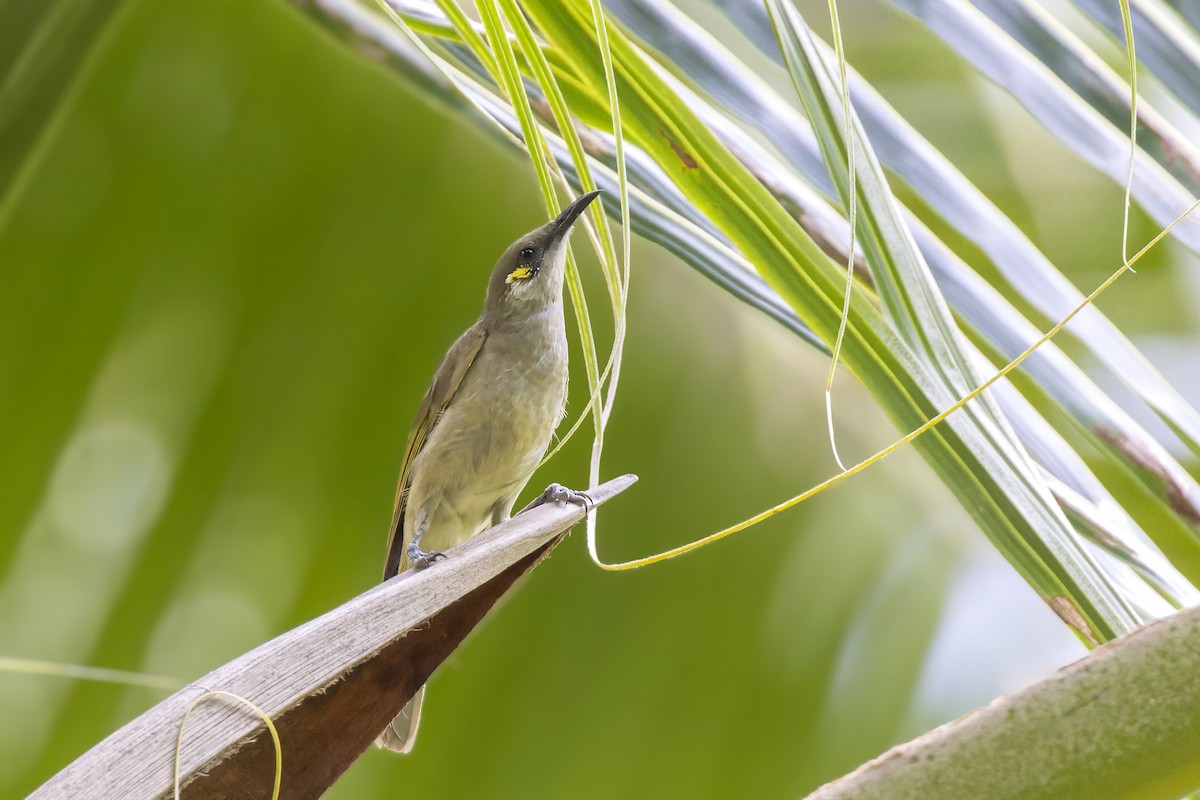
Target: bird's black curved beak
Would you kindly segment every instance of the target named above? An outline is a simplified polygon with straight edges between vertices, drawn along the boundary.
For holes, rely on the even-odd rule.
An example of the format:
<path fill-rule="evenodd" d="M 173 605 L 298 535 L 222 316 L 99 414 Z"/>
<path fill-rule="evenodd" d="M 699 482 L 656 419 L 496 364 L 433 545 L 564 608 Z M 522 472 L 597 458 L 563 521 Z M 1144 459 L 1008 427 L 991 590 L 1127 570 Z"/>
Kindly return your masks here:
<path fill-rule="evenodd" d="M 566 207 L 553 221 L 556 238 L 563 236 L 569 231 L 576 220 L 594 199 L 602 193 L 598 190 L 583 195 Z"/>

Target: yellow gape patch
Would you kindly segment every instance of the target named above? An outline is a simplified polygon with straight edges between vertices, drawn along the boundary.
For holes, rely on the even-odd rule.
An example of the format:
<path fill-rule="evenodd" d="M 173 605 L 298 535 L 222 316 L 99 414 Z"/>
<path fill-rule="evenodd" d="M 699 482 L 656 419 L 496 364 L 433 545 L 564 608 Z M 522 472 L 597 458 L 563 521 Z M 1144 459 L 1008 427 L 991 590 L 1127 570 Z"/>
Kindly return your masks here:
<path fill-rule="evenodd" d="M 529 266 L 521 266 L 508 273 L 505 280 L 506 284 L 511 284 L 516 281 L 526 280 L 536 274 L 536 268 Z"/>

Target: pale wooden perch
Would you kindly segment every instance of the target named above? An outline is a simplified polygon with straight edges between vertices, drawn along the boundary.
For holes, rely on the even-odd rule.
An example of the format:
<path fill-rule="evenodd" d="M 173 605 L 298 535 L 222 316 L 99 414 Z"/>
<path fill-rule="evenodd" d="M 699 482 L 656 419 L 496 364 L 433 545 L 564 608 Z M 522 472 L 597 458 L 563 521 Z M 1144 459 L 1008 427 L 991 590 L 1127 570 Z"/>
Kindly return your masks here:
<path fill-rule="evenodd" d="M 1174 800 L 1200 787 L 1200 609 L 1192 607 L 1100 647 L 1054 675 L 895 748 L 812 793 L 806 800 L 960 800 L 968 797 L 995 800 L 1057 800 L 1123 798 Z"/>
<path fill-rule="evenodd" d="M 134 800 L 172 796 L 176 738 L 185 710 L 209 689 L 242 695 L 270 715 L 280 735 L 283 755 L 282 798 L 318 798 L 372 742 L 383 728 L 516 580 L 544 557 L 585 514 L 579 506 L 548 504 L 522 514 L 446 552 L 449 558 L 422 572 L 407 572 L 237 658 L 169 697 L 95 746 L 36 791 L 29 800 Z M 275 772 L 275 749 L 262 721 L 243 704 L 210 697 L 189 718 L 179 768 L 184 798 L 270 798 Z M 624 475 L 588 492 L 599 505 L 630 486 L 637 477 Z"/>

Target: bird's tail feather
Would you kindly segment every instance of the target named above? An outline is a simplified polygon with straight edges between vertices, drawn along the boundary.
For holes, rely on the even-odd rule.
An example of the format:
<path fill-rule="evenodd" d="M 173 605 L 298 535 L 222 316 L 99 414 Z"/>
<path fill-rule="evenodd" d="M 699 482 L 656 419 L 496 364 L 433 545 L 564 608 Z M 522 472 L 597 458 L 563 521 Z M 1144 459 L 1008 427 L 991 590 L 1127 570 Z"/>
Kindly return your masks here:
<path fill-rule="evenodd" d="M 398 753 L 405 754 L 411 751 L 414 744 L 419 724 L 425 689 L 423 685 L 394 719 L 389 724 L 376 740 L 376 746 Z"/>

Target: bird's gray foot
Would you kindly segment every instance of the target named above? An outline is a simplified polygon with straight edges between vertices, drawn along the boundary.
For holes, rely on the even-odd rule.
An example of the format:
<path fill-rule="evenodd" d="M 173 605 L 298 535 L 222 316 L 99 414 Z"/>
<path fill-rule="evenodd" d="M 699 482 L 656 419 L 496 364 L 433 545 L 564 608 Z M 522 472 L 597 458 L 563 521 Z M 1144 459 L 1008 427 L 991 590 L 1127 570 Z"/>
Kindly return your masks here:
<path fill-rule="evenodd" d="M 544 492 L 532 501 L 522 512 L 527 511 L 549 502 L 564 504 L 573 504 L 582 506 L 586 512 L 590 512 L 596 504 L 588 494 L 573 490 L 556 483 L 551 483 Z"/>
<path fill-rule="evenodd" d="M 420 549 L 415 541 L 406 546 L 406 555 L 411 565 L 417 570 L 422 570 L 428 567 L 436 561 L 446 559 L 445 554 L 439 551 L 433 551 L 427 552 Z"/>

